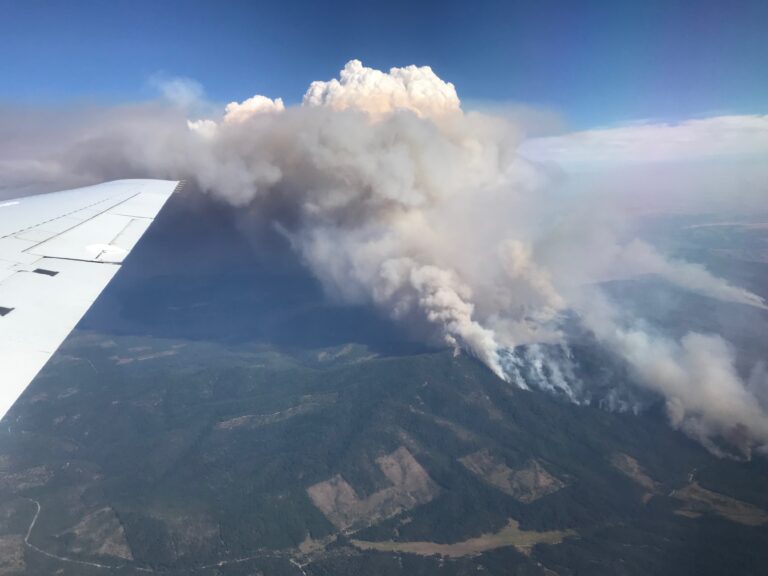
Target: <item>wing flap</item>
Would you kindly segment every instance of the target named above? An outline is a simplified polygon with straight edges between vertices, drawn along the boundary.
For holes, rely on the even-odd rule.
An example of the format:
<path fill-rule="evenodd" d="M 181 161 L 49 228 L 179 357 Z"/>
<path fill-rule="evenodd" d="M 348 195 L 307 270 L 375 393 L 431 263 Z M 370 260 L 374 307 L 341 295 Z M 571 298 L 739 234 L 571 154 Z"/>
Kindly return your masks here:
<path fill-rule="evenodd" d="M 128 249 L 112 245 L 113 241 L 128 227 L 132 218 L 113 214 L 107 212 L 96 216 L 69 230 L 53 237 L 29 249 L 29 253 L 44 257 L 90 261 L 98 261 L 121 262 L 127 253 Z"/>

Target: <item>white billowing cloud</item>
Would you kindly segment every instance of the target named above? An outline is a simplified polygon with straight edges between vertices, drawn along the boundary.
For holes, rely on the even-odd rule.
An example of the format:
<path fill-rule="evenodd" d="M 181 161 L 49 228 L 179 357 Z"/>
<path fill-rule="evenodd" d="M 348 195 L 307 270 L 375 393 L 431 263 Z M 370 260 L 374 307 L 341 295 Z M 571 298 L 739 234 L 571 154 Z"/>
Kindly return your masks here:
<path fill-rule="evenodd" d="M 260 95 L 256 95 L 241 102 L 233 101 L 226 105 L 221 122 L 226 123 L 244 123 L 265 114 L 274 114 L 283 112 L 285 108 L 282 98 L 273 99 Z M 209 118 L 202 118 L 195 120 L 187 120 L 187 125 L 190 130 L 205 138 L 213 138 L 217 134 L 219 123 Z"/>
<path fill-rule="evenodd" d="M 661 394 L 669 404 L 671 421 L 715 450 L 714 438 L 724 436 L 747 452 L 768 442 L 758 417 L 765 409 L 748 401 L 763 380 L 758 374 L 748 385 L 734 372 L 732 355 L 712 336 L 691 336 L 678 342 L 645 332 L 635 320 L 601 312 L 591 295 L 595 283 L 618 276 L 654 273 L 687 290 L 762 310 L 766 304 L 757 296 L 717 278 L 699 266 L 667 258 L 646 244 L 621 239 L 607 202 L 582 195 L 568 197 L 552 191 L 553 173 L 521 155 L 521 130 L 507 119 L 476 112 L 463 113 L 454 88 L 425 67 L 392 68 L 387 74 L 350 61 L 337 80 L 312 83 L 301 106 L 285 107 L 282 100 L 258 96 L 230 105 L 214 119 L 189 120 L 175 108 L 121 109 L 90 122 L 83 118 L 58 133 L 66 153 L 49 153 L 41 161 L 41 179 L 57 173 L 95 180 L 141 175 L 186 179 L 233 205 L 247 207 L 283 234 L 332 299 L 375 305 L 428 340 L 470 352 L 501 377 L 525 385 L 518 375 L 529 372 L 535 384 L 579 399 L 567 359 L 547 358 L 544 344 L 566 346 L 562 318 L 574 310 L 601 341 L 633 367 L 642 386 Z M 10 147 L 0 167 L 3 176 L 21 167 L 28 178 L 39 160 Z M 52 130 L 44 125 L 31 140 L 51 146 Z M 525 344 L 528 350 L 510 360 L 510 350 Z M 699 385 L 706 388 L 699 397 L 694 392 Z M 721 394 L 730 398 L 727 410 Z"/>
<path fill-rule="evenodd" d="M 453 84 L 441 80 L 429 66 L 418 67 L 413 65 L 402 68 L 392 67 L 388 73 L 366 67 L 358 60 L 350 60 L 341 71 L 339 79 L 312 82 L 303 99 L 303 105 L 309 107 L 326 107 L 336 110 L 351 109 L 364 112 L 373 118 L 379 119 L 399 110 L 407 110 L 421 117 L 434 119 L 461 112 L 460 102 Z M 258 114 L 281 112 L 286 108 L 281 98 L 274 100 L 261 95 L 256 95 L 240 103 L 234 101 L 227 105 L 224 116 L 224 122 L 242 122 Z M 164 87 L 164 93 L 169 87 L 172 91 L 175 86 Z"/>
<path fill-rule="evenodd" d="M 273 99 L 260 95 L 256 95 L 240 103 L 236 102 L 230 102 L 226 107 L 224 117 L 224 122 L 243 122 L 257 115 L 283 112 L 285 108 L 284 104 L 281 98 Z"/>
<path fill-rule="evenodd" d="M 210 119 L 199 119 L 197 120 L 187 120 L 187 126 L 189 130 L 198 134 L 206 138 L 212 138 L 217 134 L 218 125 L 216 122 Z"/>
<path fill-rule="evenodd" d="M 312 82 L 304 97 L 303 102 L 305 106 L 326 106 L 337 110 L 352 109 L 363 111 L 377 118 L 397 110 L 408 110 L 422 117 L 429 118 L 438 118 L 445 115 L 460 112 L 460 102 L 453 84 L 441 80 L 429 66 L 409 66 L 401 68 L 392 67 L 388 73 L 366 67 L 358 60 L 351 60 L 345 66 L 338 79 Z"/>
<path fill-rule="evenodd" d="M 587 169 L 604 166 L 646 163 L 671 163 L 685 161 L 703 161 L 715 159 L 763 159 L 768 157 L 768 115 L 731 115 L 688 120 L 674 124 L 666 123 L 640 122 L 599 129 L 594 129 L 530 140 L 522 146 L 521 153 L 530 159 L 556 163 L 567 168 Z"/>

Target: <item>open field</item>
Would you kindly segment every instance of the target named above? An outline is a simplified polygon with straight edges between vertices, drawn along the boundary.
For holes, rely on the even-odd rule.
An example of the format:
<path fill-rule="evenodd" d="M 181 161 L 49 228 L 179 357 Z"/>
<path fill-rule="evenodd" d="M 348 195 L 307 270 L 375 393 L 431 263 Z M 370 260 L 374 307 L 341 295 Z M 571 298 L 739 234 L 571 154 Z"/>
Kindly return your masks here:
<path fill-rule="evenodd" d="M 443 544 L 432 542 L 370 542 L 358 540 L 352 540 L 353 544 L 360 549 L 415 554 L 425 556 L 441 556 L 455 558 L 477 555 L 495 549 L 512 546 L 527 554 L 536 544 L 558 544 L 568 537 L 576 537 L 577 533 L 571 530 L 542 532 L 521 530 L 517 521 L 511 519 L 506 526 L 498 532 L 490 534 L 484 534 L 478 537 L 451 544 Z"/>
<path fill-rule="evenodd" d="M 736 499 L 704 488 L 695 482 L 680 490 L 674 491 L 672 495 L 684 502 L 683 507 L 676 513 L 689 517 L 696 518 L 706 513 L 710 513 L 718 515 L 734 522 L 748 526 L 760 526 L 768 523 L 768 513 L 761 509 Z"/>

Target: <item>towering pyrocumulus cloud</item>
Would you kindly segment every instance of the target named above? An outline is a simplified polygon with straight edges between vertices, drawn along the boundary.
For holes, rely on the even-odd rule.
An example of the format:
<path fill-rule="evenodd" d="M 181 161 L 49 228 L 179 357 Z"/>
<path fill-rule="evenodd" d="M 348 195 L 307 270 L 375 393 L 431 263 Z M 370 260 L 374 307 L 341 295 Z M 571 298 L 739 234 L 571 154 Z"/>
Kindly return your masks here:
<path fill-rule="evenodd" d="M 410 66 L 403 68 L 393 68 L 387 73 L 366 67 L 358 60 L 351 60 L 341 72 L 339 80 L 321 81 L 312 82 L 302 101 L 305 106 L 320 106 L 329 107 L 336 110 L 355 109 L 363 111 L 373 117 L 382 117 L 399 110 L 409 110 L 420 117 L 435 118 L 448 114 L 461 113 L 460 102 L 453 84 L 442 81 L 429 67 Z"/>
<path fill-rule="evenodd" d="M 139 171 L 157 176 L 187 179 L 229 203 L 255 211 L 284 236 L 333 299 L 375 305 L 425 338 L 471 353 L 509 383 L 560 390 L 576 401 L 587 382 L 574 382 L 563 320 L 577 318 L 608 349 L 625 360 L 635 382 L 665 398 L 671 422 L 715 450 L 714 438 L 735 439 L 744 451 L 768 446 L 765 378 L 755 377 L 749 385 L 738 376 L 731 349 L 719 336 L 690 333 L 679 341 L 657 335 L 601 297 L 599 281 L 654 273 L 683 289 L 765 311 L 762 298 L 713 276 L 704 267 L 667 258 L 640 240 L 621 241 L 617 223 L 606 206 L 587 206 L 583 198 L 557 196 L 548 185 L 558 174 L 518 153 L 523 136 L 513 123 L 502 117 L 463 110 L 454 86 L 440 79 L 429 67 L 408 66 L 379 72 L 353 59 L 336 80 L 312 82 L 300 105 L 286 107 L 281 100 L 258 95 L 226 106 L 218 115 L 189 120 L 176 109 L 150 106 L 115 110 L 108 119 L 69 128 L 71 144 L 66 154 L 47 158 L 47 170 L 69 166 L 95 179 Z M 543 147 L 527 145 L 541 156 Z M 546 346 L 561 352 L 548 355 Z"/>

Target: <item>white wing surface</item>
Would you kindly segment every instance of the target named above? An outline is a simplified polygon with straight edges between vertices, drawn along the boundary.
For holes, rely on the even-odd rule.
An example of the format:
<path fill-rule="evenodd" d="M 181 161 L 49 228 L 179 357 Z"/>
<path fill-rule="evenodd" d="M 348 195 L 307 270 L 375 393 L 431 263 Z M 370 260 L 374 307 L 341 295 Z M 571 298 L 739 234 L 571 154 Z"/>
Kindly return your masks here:
<path fill-rule="evenodd" d="M 120 180 L 77 189 L 10 200 L 0 200 L 0 420 L 4 416 L 24 390 L 54 353 L 119 269 L 122 262 L 144 233 L 179 183 L 175 181 L 151 180 Z"/>

